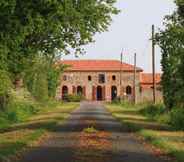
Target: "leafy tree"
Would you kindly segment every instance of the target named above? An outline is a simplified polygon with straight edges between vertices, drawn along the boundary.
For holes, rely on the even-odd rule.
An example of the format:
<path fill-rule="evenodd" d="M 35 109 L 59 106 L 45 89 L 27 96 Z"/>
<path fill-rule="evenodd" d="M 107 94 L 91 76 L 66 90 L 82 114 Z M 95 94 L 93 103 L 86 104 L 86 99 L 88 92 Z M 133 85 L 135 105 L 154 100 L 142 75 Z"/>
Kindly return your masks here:
<path fill-rule="evenodd" d="M 38 0 L 10 0 L 2 0 L 0 3 L 0 11 L 1 9 L 0 18 L 0 28 L 1 32 L 0 39 L 0 45 L 5 46 L 7 49 L 6 63 L 7 62 L 9 71 L 14 74 L 21 73 L 23 68 L 23 64 L 24 58 L 30 59 L 31 55 L 35 55 L 37 56 L 40 52 L 50 58 L 55 58 L 55 55 L 63 53 L 68 54 L 71 48 L 75 50 L 75 54 L 79 54 L 82 50 L 81 46 L 93 41 L 93 37 L 96 32 L 101 32 L 105 31 L 110 23 L 112 14 L 117 14 L 118 10 L 113 6 L 116 0 L 81 0 L 77 1 L 71 0 Z M 2 53 L 0 55 L 4 55 L 3 50 Z"/>
<path fill-rule="evenodd" d="M 30 83 L 31 88 L 31 92 L 34 97 L 38 100 L 40 101 L 44 101 L 48 99 L 48 84 L 47 73 L 48 67 L 47 63 L 42 57 L 36 59 L 33 65 L 34 65 L 33 67 L 31 76 L 32 76 L 31 80 L 28 81 L 31 81 L 31 85 Z"/>
<path fill-rule="evenodd" d="M 51 65 L 48 67 L 51 67 L 47 70 L 48 80 L 48 93 L 49 97 L 50 97 L 54 98 L 56 94 L 56 91 L 60 83 L 60 79 L 61 75 L 64 70 L 65 66 L 63 65 L 56 65 L 58 66 L 54 65 L 55 66 Z"/>
<path fill-rule="evenodd" d="M 12 82 L 17 79 L 25 75 L 25 71 L 30 71 L 30 81 L 26 80 L 29 89 L 36 91 L 36 88 L 31 84 L 40 80 L 34 76 L 30 69 L 34 63 L 32 61 L 41 56 L 49 60 L 53 63 L 58 56 L 62 56 L 62 54 L 69 54 L 71 48 L 76 55 L 83 52 L 82 46 L 93 41 L 93 36 L 98 32 L 106 31 L 111 21 L 111 16 L 118 13 L 118 11 L 114 6 L 116 0 L 80 0 L 76 1 L 72 0 L 1 0 L 0 3 L 0 54 L 0 69 L 3 70 L 8 71 L 11 77 Z M 53 90 L 55 86 L 50 82 L 51 76 L 56 79 L 56 72 L 49 72 L 49 90 Z M 44 77 L 45 83 L 46 74 L 40 74 Z M 32 82 L 34 77 L 34 82 Z"/>
<path fill-rule="evenodd" d="M 8 76 L 7 72 L 6 72 L 2 70 L 0 70 L 0 110 L 4 110 L 8 103 L 10 95 L 9 97 L 9 94 L 11 86 L 11 82 L 9 77 Z"/>
<path fill-rule="evenodd" d="M 165 105 L 166 103 L 167 108 L 171 109 L 171 108 L 176 106 L 180 107 L 184 107 L 184 100 L 183 102 L 184 94 L 184 0 L 176 0 L 176 3 L 178 7 L 177 11 L 172 14 L 174 15 L 168 16 L 166 17 L 166 21 L 165 23 L 166 29 L 161 31 L 157 35 L 157 41 L 161 48 L 162 54 L 162 68 L 163 72 L 162 81 L 164 97 Z"/>

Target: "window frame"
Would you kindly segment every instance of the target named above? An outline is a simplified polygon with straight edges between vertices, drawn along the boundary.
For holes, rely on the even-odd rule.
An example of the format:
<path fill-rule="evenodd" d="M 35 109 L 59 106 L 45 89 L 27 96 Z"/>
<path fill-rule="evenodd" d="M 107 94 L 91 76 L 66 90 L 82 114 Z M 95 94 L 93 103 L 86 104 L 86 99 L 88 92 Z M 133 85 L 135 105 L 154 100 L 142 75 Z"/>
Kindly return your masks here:
<path fill-rule="evenodd" d="M 100 84 L 104 84 L 106 81 L 106 79 L 105 74 L 100 73 L 102 74 L 98 74 L 98 81 Z"/>

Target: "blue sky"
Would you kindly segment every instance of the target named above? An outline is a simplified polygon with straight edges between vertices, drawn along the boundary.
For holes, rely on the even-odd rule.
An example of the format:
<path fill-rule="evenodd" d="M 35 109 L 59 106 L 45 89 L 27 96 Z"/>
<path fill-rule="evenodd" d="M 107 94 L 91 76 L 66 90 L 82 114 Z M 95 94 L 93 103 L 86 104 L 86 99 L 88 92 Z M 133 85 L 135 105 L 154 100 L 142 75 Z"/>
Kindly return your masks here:
<path fill-rule="evenodd" d="M 151 25 L 155 24 L 157 30 L 159 28 L 163 28 L 163 20 L 164 16 L 172 13 L 176 7 L 175 6 L 173 0 L 118 0 L 117 5 L 116 3 L 117 8 L 121 10 L 121 12 L 119 15 L 113 16 L 113 21 L 108 31 L 100 34 L 98 34 L 94 37 L 95 43 L 92 43 L 86 46 L 85 47 L 86 54 L 79 57 L 78 59 L 120 59 L 120 54 L 123 48 L 124 53 L 123 57 L 123 61 L 129 63 L 133 64 L 133 55 L 136 51 L 137 55 L 137 66 L 141 67 L 147 72 L 151 72 L 151 41 L 149 40 L 151 37 Z M 159 72 L 161 71 L 160 61 L 161 55 L 159 47 L 156 47 L 156 71 Z M 64 57 L 64 59 L 77 59 L 73 55 L 69 55 Z"/>

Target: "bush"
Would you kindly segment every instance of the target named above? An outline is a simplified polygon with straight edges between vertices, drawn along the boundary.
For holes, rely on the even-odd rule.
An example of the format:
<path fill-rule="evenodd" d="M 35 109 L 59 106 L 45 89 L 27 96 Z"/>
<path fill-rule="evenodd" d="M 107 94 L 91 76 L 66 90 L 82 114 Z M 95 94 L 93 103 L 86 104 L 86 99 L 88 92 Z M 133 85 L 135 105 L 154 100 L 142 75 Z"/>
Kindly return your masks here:
<path fill-rule="evenodd" d="M 3 112 L 6 108 L 10 99 L 9 92 L 11 88 L 11 82 L 7 72 L 3 71 L 5 70 L 0 70 L 0 110 L 3 110 Z"/>
<path fill-rule="evenodd" d="M 118 97 L 114 99 L 114 101 L 113 99 L 111 103 L 114 104 L 120 104 L 121 102 L 120 98 Z"/>
<path fill-rule="evenodd" d="M 174 108 L 170 113 L 170 123 L 173 128 L 177 130 L 184 130 L 184 109 L 180 108 Z"/>
<path fill-rule="evenodd" d="M 66 97 L 65 95 L 65 100 L 68 102 L 79 102 L 85 99 L 84 96 L 80 95 L 67 95 Z"/>
<path fill-rule="evenodd" d="M 151 104 L 146 105 L 142 110 L 141 108 L 140 113 L 152 119 L 156 119 L 157 118 L 165 113 L 165 108 L 163 104 L 155 104 L 157 105 Z"/>
<path fill-rule="evenodd" d="M 38 110 L 36 108 L 33 104 L 29 103 L 19 102 L 15 103 L 11 103 L 6 113 L 5 112 L 6 116 L 6 119 L 12 122 L 20 122 L 24 121 L 29 117 L 34 114 L 36 114 Z"/>

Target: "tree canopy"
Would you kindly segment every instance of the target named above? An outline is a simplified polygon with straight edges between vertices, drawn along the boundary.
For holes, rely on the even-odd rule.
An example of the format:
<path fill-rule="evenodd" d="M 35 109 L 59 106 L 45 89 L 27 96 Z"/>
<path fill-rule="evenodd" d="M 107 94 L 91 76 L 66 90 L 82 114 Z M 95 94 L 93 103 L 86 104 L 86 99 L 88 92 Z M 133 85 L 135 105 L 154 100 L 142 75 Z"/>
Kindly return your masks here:
<path fill-rule="evenodd" d="M 161 60 L 163 73 L 162 80 L 163 90 L 164 96 L 164 100 L 168 108 L 176 107 L 176 106 L 180 107 L 184 107 L 184 100 L 183 102 L 184 94 L 184 0 L 176 0 L 177 10 L 171 15 L 166 17 L 166 19 L 165 23 L 166 29 L 159 32 L 157 36 L 157 41 L 161 48 L 162 52 L 162 62 Z"/>
<path fill-rule="evenodd" d="M 116 0 L 69 0 L 28 0 L 1 0 L 0 3 L 0 32 L 1 30 L 0 39 L 0 58 L 2 66 L 3 65 L 8 62 L 7 68 L 12 72 L 19 73 L 23 67 L 22 66 L 25 58 L 31 59 L 36 55 L 40 53 L 50 58 L 55 58 L 59 54 L 68 54 L 71 48 L 74 50 L 75 54 L 78 54 L 82 52 L 81 46 L 93 41 L 93 37 L 95 33 L 105 31 L 110 23 L 112 14 L 117 14 L 118 10 L 113 6 Z M 4 69 L 4 66 L 0 67 Z"/>
<path fill-rule="evenodd" d="M 28 0 L 1 0 L 0 4 L 0 69 L 2 73 L 0 73 L 3 77 L 0 77 L 0 82 L 4 81 L 2 78 L 9 78 L 13 82 L 25 76 L 25 80 L 29 71 L 30 73 L 30 77 L 35 76 L 40 73 L 40 69 L 46 70 L 41 72 L 41 75 L 45 75 L 40 79 L 35 77 L 34 80 L 29 81 L 23 81 L 29 86 L 28 88 L 32 87 L 33 96 L 39 97 L 44 95 L 37 94 L 37 89 L 36 85 L 29 85 L 36 83 L 36 84 L 45 85 L 45 91 L 40 86 L 40 91 L 47 92 L 46 96 L 54 96 L 56 88 L 60 73 L 54 68 L 53 64 L 57 58 L 63 55 L 69 54 L 71 50 L 76 55 L 77 55 L 83 52 L 82 46 L 91 42 L 93 42 L 93 36 L 98 32 L 103 32 L 107 30 L 111 21 L 112 15 L 116 14 L 119 12 L 116 7 L 114 7 L 116 0 Z M 34 62 L 45 62 L 47 68 L 43 68 L 42 64 L 37 64 Z M 6 86 L 1 88 L 2 92 L 6 92 Z M 6 93 L 0 95 L 1 96 L 6 96 Z M 5 73 L 9 76 L 5 77 Z M 50 92 L 46 91 L 50 90 Z M 1 106 L 1 99 L 0 104 Z"/>

